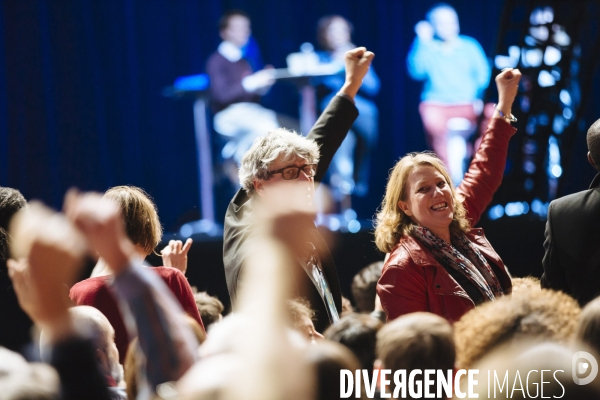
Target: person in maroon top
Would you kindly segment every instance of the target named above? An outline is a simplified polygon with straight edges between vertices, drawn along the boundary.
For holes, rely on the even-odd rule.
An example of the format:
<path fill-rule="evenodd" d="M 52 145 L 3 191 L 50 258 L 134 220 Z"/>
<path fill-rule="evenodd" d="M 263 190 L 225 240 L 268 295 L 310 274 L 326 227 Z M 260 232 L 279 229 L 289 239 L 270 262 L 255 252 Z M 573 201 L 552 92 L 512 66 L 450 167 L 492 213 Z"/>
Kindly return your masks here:
<path fill-rule="evenodd" d="M 461 184 L 455 189 L 447 169 L 439 158 L 430 153 L 413 153 L 401 158 L 390 175 L 384 200 L 377 216 L 376 243 L 381 251 L 389 254 L 377 286 L 377 292 L 389 321 L 405 314 L 421 311 L 434 313 L 454 322 L 476 305 L 510 293 L 512 288 L 511 278 L 502 261 L 485 237 L 481 229 L 471 228 L 478 221 L 502 181 L 509 141 L 516 131 L 510 124 L 514 119 L 510 111 L 517 92 L 521 73 L 517 70 L 502 71 L 496 78 L 499 100 L 495 113 L 479 148 Z"/>
<path fill-rule="evenodd" d="M 131 186 L 120 186 L 109 189 L 104 196 L 113 199 L 119 203 L 125 222 L 127 235 L 135 245 L 140 257 L 145 257 L 152 253 L 162 237 L 162 230 L 154 204 L 142 189 Z M 115 340 L 119 353 L 120 362 L 123 363 L 130 340 L 127 328 L 113 294 L 106 283 L 112 278 L 112 273 L 101 258 L 94 270 L 93 277 L 84 280 L 74 285 L 70 291 L 70 298 L 77 305 L 85 305 L 92 306 L 100 310 L 109 320 L 115 331 Z M 169 242 L 169 252 L 163 252 L 163 261 L 166 266 L 152 268 L 164 281 L 179 302 L 186 313 L 200 324 L 204 331 L 204 326 L 197 308 L 192 290 L 183 273 L 187 264 L 187 253 L 191 245 L 191 238 L 183 245 L 178 241 Z"/>

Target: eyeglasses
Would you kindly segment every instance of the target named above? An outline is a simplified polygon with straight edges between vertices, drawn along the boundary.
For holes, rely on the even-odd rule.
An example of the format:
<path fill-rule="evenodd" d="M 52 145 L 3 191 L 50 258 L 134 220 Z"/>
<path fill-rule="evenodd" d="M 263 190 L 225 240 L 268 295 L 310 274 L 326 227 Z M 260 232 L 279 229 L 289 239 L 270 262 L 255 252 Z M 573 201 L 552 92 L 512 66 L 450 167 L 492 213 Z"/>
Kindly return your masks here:
<path fill-rule="evenodd" d="M 297 179 L 299 175 L 301 170 L 302 170 L 304 174 L 308 177 L 315 177 L 317 169 L 317 164 L 307 164 L 299 167 L 295 166 L 286 167 L 275 171 L 269 171 L 268 176 L 270 177 L 275 174 L 281 173 L 284 180 L 292 180 Z"/>

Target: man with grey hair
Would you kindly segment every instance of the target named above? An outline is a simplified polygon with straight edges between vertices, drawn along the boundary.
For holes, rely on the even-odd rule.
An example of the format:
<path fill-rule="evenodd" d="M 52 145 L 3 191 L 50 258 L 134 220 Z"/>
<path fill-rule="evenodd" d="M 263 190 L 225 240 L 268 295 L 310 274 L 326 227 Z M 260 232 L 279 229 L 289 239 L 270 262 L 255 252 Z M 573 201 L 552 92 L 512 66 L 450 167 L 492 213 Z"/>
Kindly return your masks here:
<path fill-rule="evenodd" d="M 541 287 L 562 291 L 574 297 L 582 307 L 600 294 L 600 227 L 600 118 L 589 129 L 587 133 L 587 141 L 588 149 L 587 158 L 590 164 L 599 172 L 593 180 L 588 190 L 572 194 L 553 201 L 549 207 L 544 241 L 545 254 L 542 262 L 544 270 L 541 280 Z"/>
<path fill-rule="evenodd" d="M 260 250 L 250 245 L 249 239 L 253 236 L 254 203 L 257 196 L 268 198 L 275 192 L 275 188 L 284 185 L 292 200 L 305 199 L 307 203 L 312 203 L 315 187 L 314 183 L 322 180 L 333 157 L 358 115 L 354 102 L 354 98 L 375 54 L 361 47 L 346 53 L 346 82 L 338 94 L 332 100 L 306 138 L 284 129 L 274 130 L 257 139 L 243 157 L 239 173 L 241 187 L 230 203 L 225 218 L 224 247 L 224 264 L 228 288 L 234 309 L 241 268 L 251 254 Z M 295 278 L 298 291 L 295 295 L 307 298 L 312 308 L 317 312 L 315 324 L 316 329 L 321 332 L 330 324 L 338 320 L 341 308 L 341 290 L 335 266 L 327 245 L 311 221 L 310 235 L 296 256 L 297 263 L 290 272 Z"/>

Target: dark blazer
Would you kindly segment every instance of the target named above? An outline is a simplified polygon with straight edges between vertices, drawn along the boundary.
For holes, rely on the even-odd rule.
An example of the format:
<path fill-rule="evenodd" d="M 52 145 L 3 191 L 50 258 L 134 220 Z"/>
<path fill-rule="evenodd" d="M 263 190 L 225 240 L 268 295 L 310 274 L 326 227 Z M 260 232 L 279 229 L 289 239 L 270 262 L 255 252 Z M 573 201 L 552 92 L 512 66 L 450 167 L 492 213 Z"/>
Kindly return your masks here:
<path fill-rule="evenodd" d="M 566 196 L 551 202 L 548 211 L 548 216 L 545 233 L 543 266 L 544 270 L 541 280 L 542 287 L 562 291 L 572 296 L 583 306 L 600 294 L 600 173 L 597 174 L 588 190 Z"/>
<path fill-rule="evenodd" d="M 251 221 L 252 211 L 252 198 L 241 188 L 229 204 L 225 217 L 223 257 L 227 284 L 232 303 L 234 304 L 236 296 L 240 271 L 249 254 L 259 249 L 248 248 L 246 244 L 253 233 Z M 349 99 L 341 96 L 335 96 L 309 133 L 308 138 L 315 140 L 320 147 L 320 158 L 315 178 L 315 182 L 321 182 L 332 159 L 358 115 L 357 109 Z M 337 309 L 341 314 L 341 290 L 336 269 L 327 245 L 315 226 L 311 223 L 310 237 L 306 239 L 314 244 L 321 257 L 321 262 L 324 274 L 328 281 Z M 317 313 L 315 325 L 316 329 L 321 332 L 329 325 L 326 307 L 307 273 L 293 275 L 304 281 L 296 283 L 299 295 L 307 298 L 313 308 Z M 303 268 L 298 262 L 294 267 Z"/>

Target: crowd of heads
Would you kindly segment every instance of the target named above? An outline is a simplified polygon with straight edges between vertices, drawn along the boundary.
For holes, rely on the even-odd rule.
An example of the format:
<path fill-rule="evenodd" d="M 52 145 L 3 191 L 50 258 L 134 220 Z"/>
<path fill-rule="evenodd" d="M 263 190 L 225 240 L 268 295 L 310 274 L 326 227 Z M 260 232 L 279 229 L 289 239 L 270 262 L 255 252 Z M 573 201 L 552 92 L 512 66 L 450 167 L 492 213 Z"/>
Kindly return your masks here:
<path fill-rule="evenodd" d="M 381 274 L 383 263 L 377 262 L 367 266 L 356 274 L 352 283 L 352 290 L 356 311 L 348 310 L 341 320 L 321 333 L 316 331 L 312 322 L 315 312 L 303 298 L 288 299 L 286 307 L 291 340 L 288 345 L 302 347 L 301 361 L 314 372 L 314 380 L 305 378 L 311 385 L 313 398 L 322 399 L 339 398 L 340 371 L 372 370 L 427 370 L 455 371 L 460 368 L 505 368 L 508 372 L 526 367 L 534 369 L 557 367 L 572 354 L 572 346 L 582 346 L 594 354 L 600 351 L 600 303 L 597 298 L 581 310 L 576 301 L 564 293 L 540 289 L 539 280 L 531 277 L 514 278 L 514 289 L 512 294 L 474 308 L 453 325 L 438 315 L 421 312 L 406 315 L 385 323 L 371 314 L 377 307 L 375 285 Z M 129 399 L 139 395 L 139 351 L 137 339 L 130 344 L 123 371 L 114 341 L 114 330 L 105 316 L 94 307 L 78 306 L 70 309 L 70 314 L 80 334 L 90 338 L 96 352 L 96 360 L 104 376 L 127 388 Z M 0 349 L 4 354 L 0 366 L 3 372 L 0 386 L 10 399 L 30 398 L 49 399 L 57 398 L 61 380 L 52 368 L 42 363 L 28 363 L 19 355 Z M 105 196 L 118 202 L 127 236 L 145 254 L 151 253 L 161 234 L 155 206 L 141 188 L 119 187 L 108 191 Z M 224 306 L 220 301 L 204 292 L 195 292 L 195 300 L 206 327 L 210 326 L 211 343 L 205 351 L 212 356 L 234 353 L 234 342 L 248 322 L 241 316 L 226 316 L 223 320 Z M 1 188 L 0 202 L 7 207 L 1 209 L 3 218 L 27 206 L 19 191 Z M 585 389 L 574 387 L 570 391 L 584 397 L 598 393 L 593 385 Z M 188 317 L 199 344 L 206 338 L 195 320 Z M 196 387 L 191 392 L 203 399 L 207 392 Z M 560 394 L 560 388 L 551 386 L 546 393 Z M 396 385 L 392 382 L 384 391 L 391 393 Z M 218 385 L 209 389 L 221 393 L 223 387 Z M 40 384 L 29 387 L 27 380 L 34 380 Z M 186 392 L 185 385 L 179 385 L 183 397 Z M 44 353 L 44 335 L 42 331 L 41 348 Z M 480 393 L 486 392 L 480 386 L 475 389 Z M 223 323 L 223 329 L 212 329 Z M 233 318 L 231 322 L 221 322 Z"/>
<path fill-rule="evenodd" d="M 307 398 L 330 399 L 339 397 L 340 370 L 375 370 L 428 370 L 455 371 L 459 369 L 504 369 L 511 374 L 523 369 L 564 368 L 575 350 L 582 348 L 596 355 L 600 353 L 600 299 L 594 300 L 581 309 L 577 301 L 563 293 L 540 288 L 540 281 L 534 277 L 513 278 L 513 293 L 474 308 L 453 325 L 440 316 L 424 312 L 408 314 L 386 323 L 377 317 L 376 284 L 382 273 L 383 262 L 374 262 L 355 274 L 351 287 L 354 305 L 348 299 L 342 318 L 323 332 L 317 332 L 313 323 L 315 312 L 304 298 L 287 299 L 285 308 L 285 327 L 272 326 L 272 341 L 276 347 L 278 329 L 286 330 L 284 345 L 301 350 L 298 355 L 303 364 L 313 372 L 314 380 L 301 374 L 293 378 L 310 382 Z M 118 386 L 126 387 L 129 399 L 139 395 L 140 363 L 141 352 L 137 340 L 131 342 L 123 368 L 119 363 L 119 354 L 114 341 L 114 330 L 107 318 L 94 307 L 76 306 L 69 311 L 78 333 L 90 339 L 94 347 L 98 366 L 104 376 Z M 125 233 L 139 254 L 148 255 L 154 251 L 163 234 L 155 204 L 141 188 L 120 186 L 108 190 L 103 196 L 118 205 Z M 205 327 L 210 327 L 206 348 L 198 351 L 210 360 L 216 357 L 236 363 L 240 337 L 252 338 L 248 315 L 225 315 L 225 308 L 219 300 L 205 292 L 195 292 L 195 301 Z M 54 399 L 59 397 L 60 380 L 55 370 L 43 363 L 28 363 L 19 355 L 0 348 L 0 386 L 5 398 Z M 254 179 L 262 177 L 272 162 L 280 157 L 301 157 L 313 160 L 319 157 L 313 143 L 286 131 L 277 131 L 256 142 L 245 159 L 246 174 Z M 406 197 L 402 185 L 411 166 L 424 164 L 436 168 L 440 160 L 428 154 L 411 155 L 400 161 L 394 170 L 386 198 L 391 203 L 398 230 L 388 236 L 402 233 L 402 221 L 407 221 L 397 203 Z M 8 259 L 11 239 L 9 220 L 22 209 L 27 209 L 27 202 L 17 190 L 0 187 L 0 223 L 2 262 Z M 188 384 L 193 368 L 173 390 L 180 390 L 184 398 L 210 398 L 207 393 L 226 393 L 224 381 L 207 388 Z M 585 389 L 565 382 L 571 398 L 592 398 L 600 393 L 595 381 Z M 207 336 L 195 320 L 187 315 L 188 325 L 200 345 Z M 561 386 L 549 385 L 546 393 L 560 394 Z M 256 297 L 264 288 L 244 289 Z M 474 390 L 483 394 L 486 377 Z M 381 391 L 393 392 L 396 385 L 392 382 Z M 47 345 L 42 331 L 40 343 L 42 353 Z M 277 324 L 276 319 L 264 318 L 264 324 Z M 210 362 L 198 370 L 214 368 Z M 269 329 L 263 329 L 260 334 L 270 336 Z M 268 241 L 268 229 L 265 249 L 274 245 Z M 248 352 L 259 359 L 262 353 Z M 281 243 L 285 247 L 293 234 Z M 284 364 L 290 360 L 276 359 Z M 221 368 L 217 362 L 214 373 Z"/>

